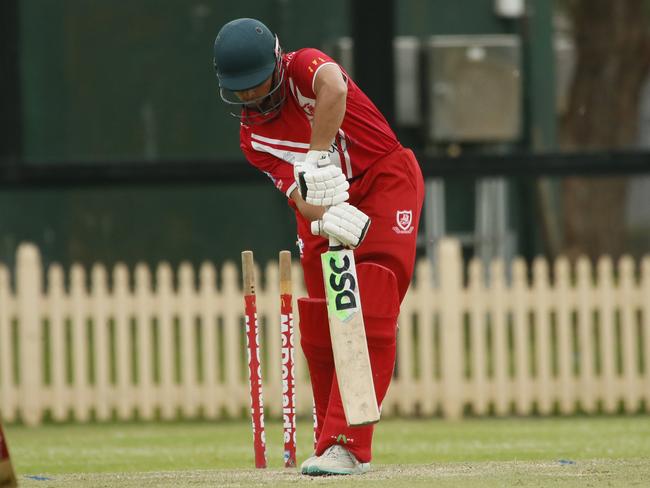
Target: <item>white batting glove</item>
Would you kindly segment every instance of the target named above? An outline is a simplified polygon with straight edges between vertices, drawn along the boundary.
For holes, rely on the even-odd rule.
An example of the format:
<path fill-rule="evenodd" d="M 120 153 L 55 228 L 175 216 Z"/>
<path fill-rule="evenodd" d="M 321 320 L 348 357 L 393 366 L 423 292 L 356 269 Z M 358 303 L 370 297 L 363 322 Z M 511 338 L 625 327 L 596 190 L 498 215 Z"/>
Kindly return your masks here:
<path fill-rule="evenodd" d="M 319 236 L 320 236 L 327 239 L 330 236 L 324 231 L 323 226 L 323 220 L 315 220 L 311 222 L 311 231 L 312 235 Z"/>
<path fill-rule="evenodd" d="M 349 183 L 339 167 L 331 163 L 328 151 L 309 151 L 306 156 L 305 161 L 294 165 L 294 175 L 302 197 L 307 203 L 318 206 L 332 206 L 346 201 L 349 197 L 347 190 L 349 189 Z"/>
<path fill-rule="evenodd" d="M 315 235 L 320 235 L 324 237 L 333 237 L 347 247 L 355 249 L 361 244 L 367 233 L 371 220 L 367 215 L 355 207 L 349 204 L 344 202 L 329 208 L 324 214 L 322 220 L 315 221 L 311 223 L 311 232 Z"/>
<path fill-rule="evenodd" d="M 322 158 L 325 161 L 329 162 L 329 154 L 325 151 L 308 151 L 303 161 L 296 161 L 294 164 L 294 177 L 299 190 L 303 193 L 302 188 L 305 181 L 301 182 L 302 178 L 306 172 L 310 172 L 318 168 L 318 160 Z"/>

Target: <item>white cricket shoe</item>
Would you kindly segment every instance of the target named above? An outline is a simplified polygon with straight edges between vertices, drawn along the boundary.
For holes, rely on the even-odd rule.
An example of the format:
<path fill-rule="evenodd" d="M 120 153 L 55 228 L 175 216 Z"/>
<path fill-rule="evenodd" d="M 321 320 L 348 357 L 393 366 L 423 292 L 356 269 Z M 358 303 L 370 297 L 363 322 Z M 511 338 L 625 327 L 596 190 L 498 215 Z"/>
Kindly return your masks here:
<path fill-rule="evenodd" d="M 301 474 L 309 474 L 309 470 L 311 466 L 318 458 L 315 454 L 305 460 L 301 465 Z"/>
<path fill-rule="evenodd" d="M 351 452 L 342 446 L 337 444 L 330 447 L 320 456 L 310 463 L 306 474 L 313 476 L 343 475 L 362 474 L 366 472 L 370 469 L 370 463 L 360 463 Z"/>

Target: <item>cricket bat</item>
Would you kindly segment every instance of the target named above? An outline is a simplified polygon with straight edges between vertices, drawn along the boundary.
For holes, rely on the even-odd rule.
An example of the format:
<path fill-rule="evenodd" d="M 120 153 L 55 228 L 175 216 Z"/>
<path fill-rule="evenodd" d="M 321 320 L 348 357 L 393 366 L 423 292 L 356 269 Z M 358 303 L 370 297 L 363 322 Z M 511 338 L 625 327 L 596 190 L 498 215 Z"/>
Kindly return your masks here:
<path fill-rule="evenodd" d="M 344 248 L 336 239 L 330 237 L 329 249 L 321 255 L 331 339 L 337 379 L 348 426 L 358 426 L 379 422 L 380 414 L 376 398 L 362 313 L 354 255 L 352 250 Z"/>

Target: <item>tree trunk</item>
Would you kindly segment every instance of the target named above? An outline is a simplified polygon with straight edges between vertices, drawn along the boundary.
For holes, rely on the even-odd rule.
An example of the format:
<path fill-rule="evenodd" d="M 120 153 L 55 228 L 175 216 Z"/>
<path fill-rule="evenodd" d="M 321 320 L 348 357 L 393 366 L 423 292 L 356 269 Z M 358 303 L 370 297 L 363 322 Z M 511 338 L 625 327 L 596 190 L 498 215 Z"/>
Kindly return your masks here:
<path fill-rule="evenodd" d="M 650 0 L 569 0 L 569 14 L 573 22 L 577 59 L 576 71 L 572 84 L 568 109 L 562 121 L 560 139 L 564 149 L 588 150 L 617 149 L 634 146 L 638 139 L 638 115 L 640 94 L 650 66 Z M 594 259 L 601 254 L 609 254 L 616 258 L 623 252 L 625 240 L 625 214 L 626 178 L 566 178 L 563 187 L 563 203 L 565 211 L 564 252 L 572 257 L 585 253 Z"/>

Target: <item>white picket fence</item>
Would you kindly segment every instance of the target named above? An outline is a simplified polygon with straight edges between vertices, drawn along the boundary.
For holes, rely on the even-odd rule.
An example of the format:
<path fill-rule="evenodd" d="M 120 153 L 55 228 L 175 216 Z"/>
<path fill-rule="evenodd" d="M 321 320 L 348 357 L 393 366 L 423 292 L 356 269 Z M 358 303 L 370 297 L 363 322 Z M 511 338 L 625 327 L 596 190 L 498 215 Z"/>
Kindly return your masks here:
<path fill-rule="evenodd" d="M 572 271 L 565 258 L 553 263 L 553 274 L 544 259 L 534 261 L 531 281 L 524 261 L 515 260 L 509 274 L 501 262 L 493 262 L 488 272 L 492 278 L 486 284 L 481 264 L 474 260 L 465 268 L 457 241 L 444 239 L 439 246 L 437 283 L 435 287 L 428 260 L 417 264 L 416 278 L 401 308 L 396 374 L 383 406 L 382 415 L 439 415 L 454 419 L 469 413 L 478 415 L 541 414 L 585 412 L 637 412 L 650 406 L 650 257 L 637 266 L 630 258 L 622 259 L 616 268 L 608 257 L 601 258 L 595 269 L 583 258 Z M 43 272 L 37 247 L 25 243 L 18 250 L 14 287 L 10 286 L 10 270 L 0 264 L 0 413 L 5 421 L 36 425 L 43 421 L 131 419 L 219 418 L 245 415 L 249 407 L 241 283 L 238 264 L 227 263 L 218 271 L 208 262 L 196 274 L 189 264 L 180 265 L 175 281 L 172 267 L 163 263 L 152 273 L 145 265 L 136 266 L 132 278 L 124 265 L 115 266 L 110 277 L 105 266 L 95 265 L 88 276 L 78 264 L 69 269 L 69 288 L 64 285 L 64 270 L 56 264 Z M 265 287 L 258 286 L 258 308 L 261 324 L 265 406 L 267 415 L 281 416 L 281 377 L 278 269 L 273 262 L 264 271 Z M 297 413 L 311 415 L 312 402 L 304 356 L 296 346 Z M 294 297 L 304 296 L 302 281 L 295 279 Z M 296 318 L 296 345 L 300 341 Z M 293 276 L 302 276 L 296 265 Z"/>

